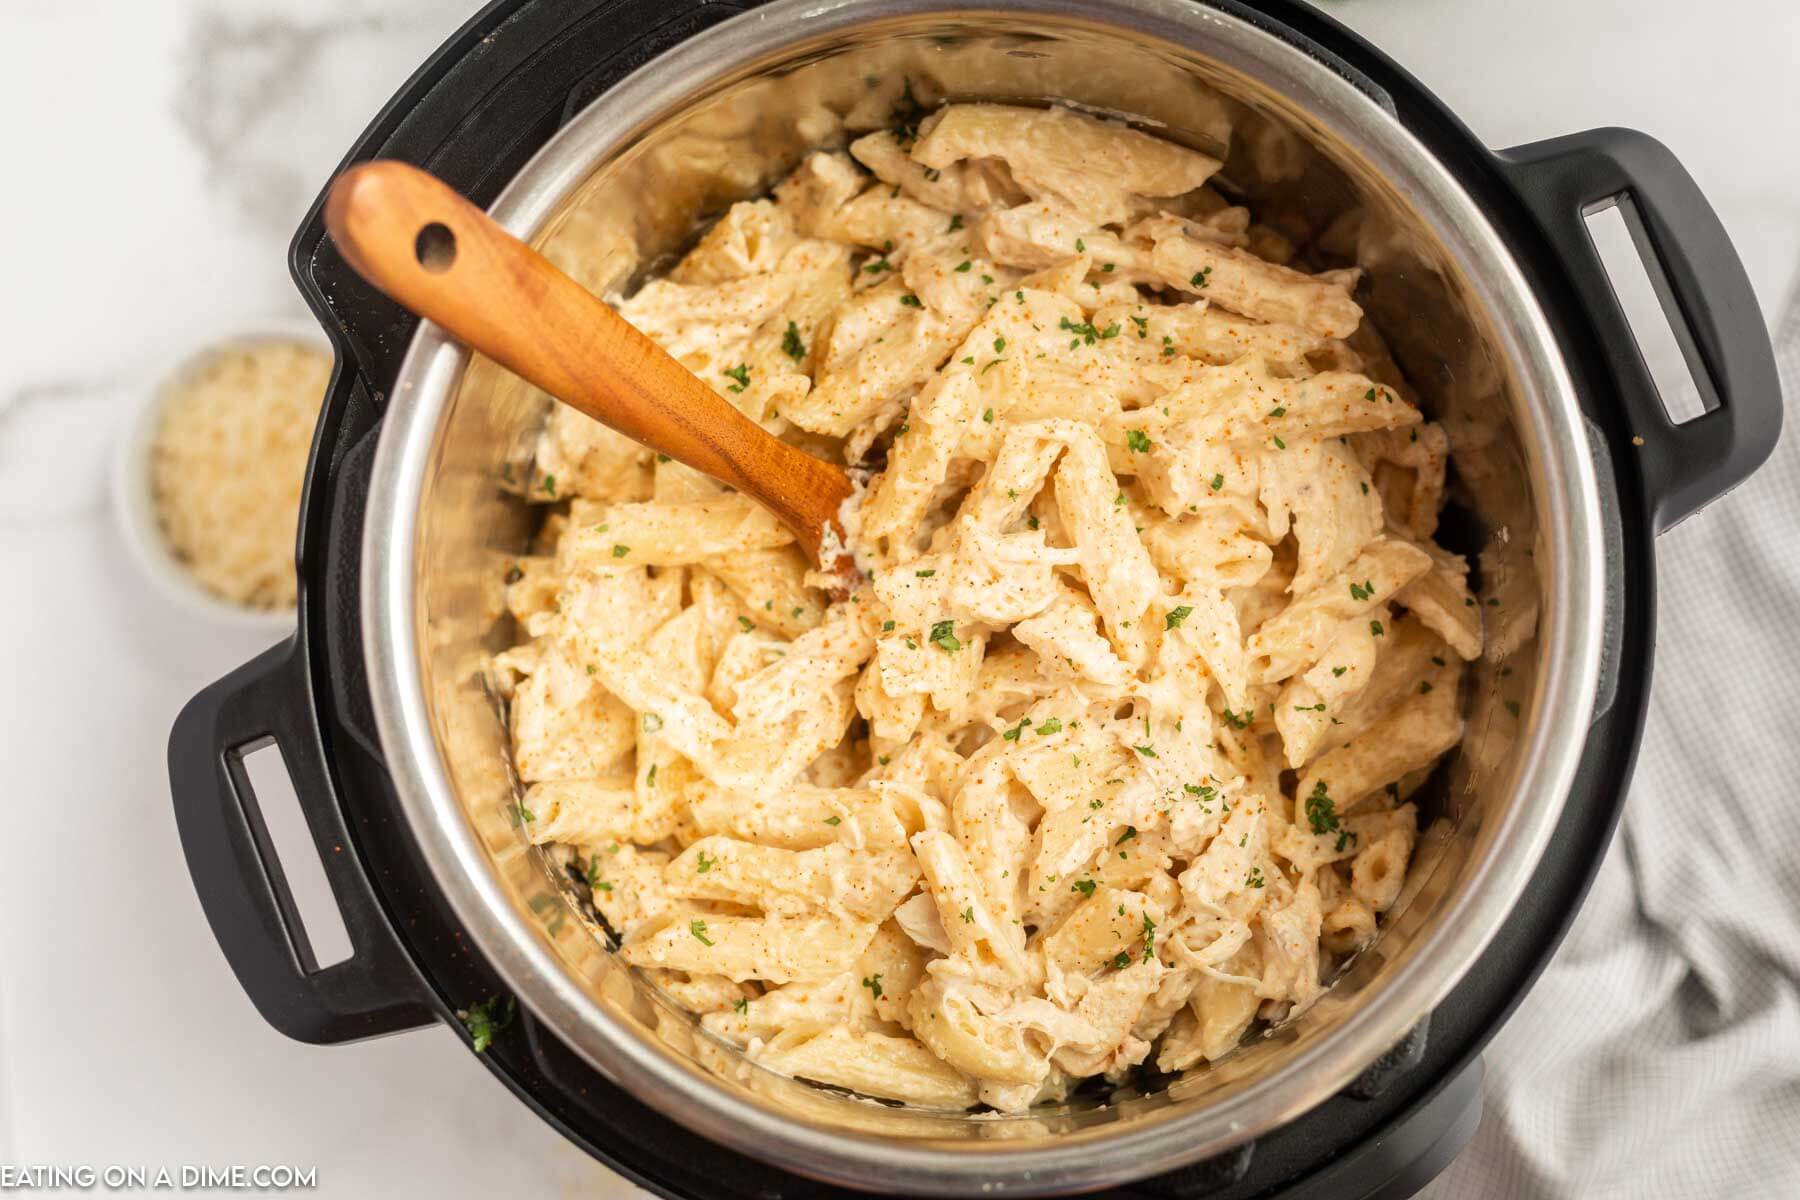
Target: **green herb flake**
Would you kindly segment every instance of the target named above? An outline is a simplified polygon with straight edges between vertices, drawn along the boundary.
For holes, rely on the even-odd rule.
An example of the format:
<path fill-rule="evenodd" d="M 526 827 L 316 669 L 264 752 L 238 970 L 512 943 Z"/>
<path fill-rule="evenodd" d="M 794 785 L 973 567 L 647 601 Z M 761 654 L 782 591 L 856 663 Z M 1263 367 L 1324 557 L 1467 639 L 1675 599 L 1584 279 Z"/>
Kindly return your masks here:
<path fill-rule="evenodd" d="M 834 815 L 824 819 L 823 823 L 829 826 L 835 827 L 841 824 L 841 816 Z"/>
<path fill-rule="evenodd" d="M 554 474 L 546 474 L 541 483 L 542 490 L 551 498 L 555 498 L 556 494 L 556 483 Z"/>
<path fill-rule="evenodd" d="M 899 302 L 904 306 L 923 309 L 923 304 L 919 297 L 911 293 L 906 293 L 901 296 Z"/>
<path fill-rule="evenodd" d="M 969 273 L 972 269 L 972 260 L 965 260 L 955 267 L 954 271 L 958 273 Z"/>
<path fill-rule="evenodd" d="M 1326 780 L 1317 780 L 1311 793 L 1304 799 L 1303 812 L 1314 834 L 1321 835 L 1339 830 L 1340 821 L 1335 809 L 1335 803 L 1328 794 Z"/>
<path fill-rule="evenodd" d="M 1209 266 L 1194 273 L 1190 279 L 1190 285 L 1197 289 L 1204 289 L 1208 287 L 1210 282 L 1209 278 L 1213 268 Z"/>
<path fill-rule="evenodd" d="M 869 977 L 864 977 L 861 981 L 861 986 L 870 989 L 873 999 L 878 1000 L 884 995 L 881 983 L 882 973 L 877 973 Z"/>
<path fill-rule="evenodd" d="M 493 996 L 456 1014 L 470 1036 L 473 1050 L 477 1053 L 485 1052 L 491 1045 L 495 1036 L 510 1026 L 516 1014 L 516 1000 L 509 994 L 504 998 Z"/>
<path fill-rule="evenodd" d="M 974 914 L 972 906 L 968 906 L 960 914 L 961 920 L 965 923 L 974 923 Z"/>
<path fill-rule="evenodd" d="M 741 615 L 737 617 L 737 623 L 744 632 L 751 632 L 754 628 L 753 622 L 748 618 Z"/>
<path fill-rule="evenodd" d="M 1055 717 L 1046 718 L 1034 731 L 1040 736 L 1052 734 L 1062 731 L 1063 725 L 1059 718 Z"/>
<path fill-rule="evenodd" d="M 1187 617 L 1191 615 L 1193 610 L 1191 606 L 1182 605 L 1171 609 L 1165 614 L 1165 630 L 1172 630 L 1180 627 Z"/>
<path fill-rule="evenodd" d="M 934 624 L 928 639 L 946 653 L 954 653 L 961 648 L 963 643 L 954 634 L 954 620 L 944 620 Z"/>
<path fill-rule="evenodd" d="M 1115 841 L 1114 846 L 1122 845 L 1127 842 L 1134 839 L 1138 836 L 1138 832 L 1135 827 L 1128 825 Z"/>
<path fill-rule="evenodd" d="M 994 410 L 990 406 L 983 411 L 981 418 L 984 423 L 992 424 L 994 420 Z"/>
<path fill-rule="evenodd" d="M 789 321 L 782 341 L 782 352 L 797 363 L 804 359 L 806 352 L 806 348 L 799 334 L 795 321 Z"/>
<path fill-rule="evenodd" d="M 697 919 L 690 921 L 689 928 L 690 934 L 704 945 L 711 947 L 715 944 L 707 935 L 707 925 L 705 921 Z"/>
<path fill-rule="evenodd" d="M 1152 443 L 1146 432 L 1140 429 L 1127 429 L 1127 443 L 1130 450 L 1136 453 L 1146 453 L 1151 449 Z"/>
<path fill-rule="evenodd" d="M 715 858 L 710 858 L 704 850 L 701 850 L 697 857 L 696 867 L 697 873 L 708 873 L 718 860 Z"/>
<path fill-rule="evenodd" d="M 721 373 L 737 382 L 727 388 L 729 392 L 736 394 L 744 392 L 751 382 L 749 365 L 745 363 Z"/>

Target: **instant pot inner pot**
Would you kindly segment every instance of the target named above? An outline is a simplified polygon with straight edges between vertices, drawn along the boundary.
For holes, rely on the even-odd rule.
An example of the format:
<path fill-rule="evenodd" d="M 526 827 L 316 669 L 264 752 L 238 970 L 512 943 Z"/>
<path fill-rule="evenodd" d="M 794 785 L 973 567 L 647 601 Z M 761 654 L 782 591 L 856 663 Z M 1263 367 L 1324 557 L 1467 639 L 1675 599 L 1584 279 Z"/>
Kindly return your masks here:
<path fill-rule="evenodd" d="M 1411 953 L 1426 953 L 1448 905 L 1473 882 L 1515 789 L 1519 760 L 1540 736 L 1531 719 L 1550 560 L 1536 522 L 1547 501 L 1534 451 L 1517 435 L 1528 407 L 1488 313 L 1403 184 L 1384 180 L 1339 133 L 1309 111 L 1305 93 L 1278 94 L 1232 63 L 1137 33 L 1070 20 L 964 16 L 889 20 L 807 42 L 803 23 L 787 49 L 711 79 L 650 76 L 663 107 L 655 117 L 621 129 L 601 97 L 545 151 L 586 156 L 538 225 L 520 232 L 596 293 L 626 291 L 663 266 L 732 202 L 761 194 L 813 149 L 835 147 L 945 99 L 1074 104 L 1225 158 L 1218 186 L 1298 249 L 1297 264 L 1313 270 L 1356 265 L 1366 273 L 1356 293 L 1429 415 L 1445 425 L 1453 446 L 1452 497 L 1442 540 L 1471 557 L 1488 606 L 1489 649 L 1465 685 L 1466 741 L 1419 795 L 1429 824 L 1402 898 L 1379 935 L 1311 1010 L 1281 1028 L 1256 1030 L 1232 1057 L 1173 1077 L 1144 1073 L 1118 1088 L 1087 1087 L 1064 1105 L 1009 1117 L 905 1110 L 774 1076 L 711 1037 L 606 952 L 604 930 L 507 817 L 516 799 L 502 718 L 483 683 L 486 657 L 516 638 L 499 590 L 511 557 L 523 551 L 544 511 L 517 494 L 548 399 L 484 359 L 471 362 L 446 406 L 419 499 L 415 614 L 425 696 L 446 773 L 508 899 L 621 1036 L 655 1057 L 698 1063 L 740 1099 L 837 1136 L 855 1131 L 944 1142 L 1089 1137 L 1207 1107 L 1272 1077 L 1367 1004 Z M 1325 1078 L 1318 1100 L 1344 1082 Z"/>

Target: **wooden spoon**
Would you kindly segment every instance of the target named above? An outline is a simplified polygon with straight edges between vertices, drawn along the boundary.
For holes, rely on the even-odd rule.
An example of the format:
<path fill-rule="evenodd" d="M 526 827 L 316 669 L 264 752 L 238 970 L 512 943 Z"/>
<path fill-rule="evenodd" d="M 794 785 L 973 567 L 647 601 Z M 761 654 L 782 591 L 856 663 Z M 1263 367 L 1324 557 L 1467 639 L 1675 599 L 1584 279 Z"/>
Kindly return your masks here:
<path fill-rule="evenodd" d="M 561 401 L 637 441 L 753 497 L 781 519 L 820 568 L 836 576 L 845 594 L 859 582 L 838 515 L 853 486 L 844 470 L 782 442 L 757 425 L 609 307 L 434 176 L 399 161 L 375 161 L 350 168 L 333 183 L 324 209 L 327 228 L 349 265 L 384 293 Z"/>

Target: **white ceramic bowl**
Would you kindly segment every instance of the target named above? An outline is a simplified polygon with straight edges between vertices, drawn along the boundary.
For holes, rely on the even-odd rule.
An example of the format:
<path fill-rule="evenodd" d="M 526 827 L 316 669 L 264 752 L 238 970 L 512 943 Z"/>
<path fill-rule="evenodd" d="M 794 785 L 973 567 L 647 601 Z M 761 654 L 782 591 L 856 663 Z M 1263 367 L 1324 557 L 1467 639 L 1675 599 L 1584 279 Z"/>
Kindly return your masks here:
<path fill-rule="evenodd" d="M 147 384 L 128 425 L 121 431 L 115 444 L 111 473 L 113 511 L 130 556 L 144 577 L 163 595 L 183 611 L 216 624 L 279 634 L 295 627 L 296 609 L 257 609 L 235 604 L 207 590 L 177 558 L 159 525 L 152 488 L 151 450 L 173 385 L 220 352 L 233 347 L 271 341 L 304 344 L 330 356 L 332 349 L 317 326 L 307 321 L 273 317 L 229 328 L 180 353 Z"/>

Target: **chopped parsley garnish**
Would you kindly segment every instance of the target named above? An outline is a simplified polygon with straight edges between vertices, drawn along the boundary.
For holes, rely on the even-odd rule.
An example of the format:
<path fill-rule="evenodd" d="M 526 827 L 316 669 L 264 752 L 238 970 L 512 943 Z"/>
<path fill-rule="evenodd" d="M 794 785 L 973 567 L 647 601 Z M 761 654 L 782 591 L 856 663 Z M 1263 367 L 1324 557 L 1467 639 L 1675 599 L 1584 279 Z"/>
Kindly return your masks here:
<path fill-rule="evenodd" d="M 646 786 L 654 788 L 658 769 L 658 764 L 653 763 L 648 770 L 646 777 Z"/>
<path fill-rule="evenodd" d="M 1077 335 L 1071 342 L 1071 348 L 1083 343 L 1091 346 L 1097 341 L 1118 337 L 1121 326 L 1115 321 L 1104 330 L 1098 330 L 1091 320 L 1079 323 L 1071 321 L 1065 316 L 1060 319 L 1059 328 Z"/>
<path fill-rule="evenodd" d="M 974 917 L 972 906 L 964 908 L 960 916 L 964 923 L 973 923 Z"/>
<path fill-rule="evenodd" d="M 736 367 L 722 372 L 726 376 L 735 380 L 735 383 L 726 389 L 732 393 L 742 393 L 750 384 L 750 372 L 748 364 L 740 364 Z"/>
<path fill-rule="evenodd" d="M 1220 473 L 1214 476 L 1210 485 L 1213 491 L 1220 491 L 1224 485 L 1225 480 L 1223 475 Z"/>
<path fill-rule="evenodd" d="M 1127 317 L 1137 328 L 1139 338 L 1143 339 L 1147 338 L 1147 331 L 1148 317 L 1133 316 Z"/>
<path fill-rule="evenodd" d="M 1303 804 L 1304 813 L 1314 834 L 1323 834 L 1338 831 L 1340 824 L 1335 808 L 1335 804 L 1328 794 L 1326 781 L 1318 780 Z"/>
<path fill-rule="evenodd" d="M 456 1014 L 471 1037 L 473 1050 L 479 1054 L 491 1046 L 494 1036 L 510 1026 L 516 1013 L 516 1003 L 513 996 L 509 995 L 504 998 L 493 996 Z"/>
<path fill-rule="evenodd" d="M 1183 622 L 1193 611 L 1192 606 L 1181 605 L 1171 609 L 1165 614 L 1165 630 L 1172 630 L 1181 626 Z"/>
<path fill-rule="evenodd" d="M 1272 436 L 1272 441 L 1277 449 L 1286 449 L 1286 443 L 1278 436 Z"/>
<path fill-rule="evenodd" d="M 1231 728 L 1238 729 L 1246 729 L 1251 725 L 1254 719 L 1254 712 L 1247 708 L 1242 714 L 1236 714 L 1228 707 L 1223 710 L 1224 719 Z"/>
<path fill-rule="evenodd" d="M 1075 248 L 1077 252 L 1084 252 L 1087 250 L 1083 238 L 1077 237 L 1075 241 Z"/>
<path fill-rule="evenodd" d="M 741 997 L 733 1002 L 733 1010 L 741 1014 L 747 1012 L 748 1004 L 748 1000 Z"/>
<path fill-rule="evenodd" d="M 554 498 L 556 494 L 556 487 L 555 476 L 552 474 L 546 474 L 543 479 L 541 485 L 544 492 L 549 496 Z"/>
<path fill-rule="evenodd" d="M 1384 629 L 1381 621 L 1371 621 L 1370 626 L 1371 634 L 1378 637 L 1384 635 Z"/>
<path fill-rule="evenodd" d="M 881 983 L 882 973 L 877 973 L 869 977 L 864 977 L 861 981 L 861 986 L 870 989 L 873 999 L 879 1000 L 883 994 Z"/>
<path fill-rule="evenodd" d="M 1284 406 L 1278 405 L 1272 409 L 1268 415 L 1272 418 L 1278 418 L 1284 416 L 1287 410 Z"/>
<path fill-rule="evenodd" d="M 1136 838 L 1138 833 L 1135 827 L 1128 825 L 1115 841 L 1115 846 L 1122 845 L 1126 842 Z"/>
<path fill-rule="evenodd" d="M 703 849 L 697 857 L 696 869 L 698 873 L 708 873 L 718 860 L 715 858 L 710 858 Z"/>
<path fill-rule="evenodd" d="M 1048 717 L 1034 731 L 1041 736 L 1057 733 L 1061 731 L 1063 727 L 1059 717 Z"/>
<path fill-rule="evenodd" d="M 1075 880 L 1071 885 L 1071 890 L 1081 893 L 1085 897 L 1092 897 L 1098 884 L 1092 879 Z"/>
<path fill-rule="evenodd" d="M 922 308 L 923 304 L 919 297 L 911 293 L 906 293 L 901 296 L 899 302 L 904 306 L 915 308 Z"/>
<path fill-rule="evenodd" d="M 1353 582 L 1348 586 L 1353 599 L 1360 601 L 1365 601 L 1371 598 L 1374 594 L 1372 583 L 1366 582 L 1360 585 Z"/>
<path fill-rule="evenodd" d="M 997 336 L 994 341 L 993 345 L 995 354 L 1000 354 L 1004 353 L 1007 343 L 1005 336 Z"/>
<path fill-rule="evenodd" d="M 1347 671 L 1347 666 L 1340 666 L 1332 668 L 1332 673 L 1334 677 L 1342 677 Z"/>
<path fill-rule="evenodd" d="M 1260 889 L 1264 887 L 1266 882 L 1259 865 L 1251 868 L 1246 880 L 1247 887 Z"/>
<path fill-rule="evenodd" d="M 1421 681 L 1419 689 L 1419 694 L 1429 694 L 1433 689 L 1433 685 L 1428 681 Z"/>
<path fill-rule="evenodd" d="M 782 352 L 798 363 L 802 361 L 806 353 L 806 348 L 801 339 L 795 322 L 789 320 L 782 342 Z"/>
<path fill-rule="evenodd" d="M 1151 449 L 1152 443 L 1146 432 L 1140 429 L 1128 429 L 1126 435 L 1128 447 L 1132 452 L 1141 453 L 1146 453 Z"/>
<path fill-rule="evenodd" d="M 990 406 L 983 411 L 981 418 L 984 423 L 992 424 L 994 420 L 994 410 Z"/>
<path fill-rule="evenodd" d="M 1102 273 L 1109 273 L 1113 272 L 1115 268 L 1115 264 L 1111 263 L 1107 263 L 1102 265 L 1101 269 Z"/>
<path fill-rule="evenodd" d="M 748 618 L 741 615 L 737 617 L 737 623 L 744 632 L 751 632 L 754 628 L 753 622 Z"/>
<path fill-rule="evenodd" d="M 961 648 L 962 644 L 954 632 L 954 620 L 944 620 L 934 624 L 929 635 L 929 640 L 947 653 L 954 653 Z"/>
<path fill-rule="evenodd" d="M 1148 744 L 1133 746 L 1134 750 L 1143 757 L 1152 758 L 1157 758 L 1158 756 L 1154 747 Z"/>
<path fill-rule="evenodd" d="M 1149 961 L 1154 957 L 1154 947 L 1155 933 L 1157 925 L 1146 912 L 1142 917 L 1142 933 L 1144 944 L 1142 960 Z"/>
<path fill-rule="evenodd" d="M 896 622 L 890 619 L 883 622 L 883 632 L 892 632 L 896 627 Z"/>
<path fill-rule="evenodd" d="M 1212 272 L 1213 268 L 1209 266 L 1194 273 L 1190 279 L 1190 285 L 1195 288 L 1200 289 L 1208 288 L 1210 282 L 1209 277 Z"/>
<path fill-rule="evenodd" d="M 829 826 L 835 827 L 841 824 L 841 817 L 835 814 L 825 819 L 823 823 Z"/>
<path fill-rule="evenodd" d="M 957 214 L 952 216 L 947 228 L 946 232 L 954 232 L 963 228 L 963 221 L 961 215 Z"/>
<path fill-rule="evenodd" d="M 715 943 L 707 936 L 707 925 L 705 921 L 696 919 L 690 922 L 689 929 L 691 935 L 703 944 L 710 947 Z"/>
<path fill-rule="evenodd" d="M 929 578 L 935 575 L 935 569 L 920 570 L 915 572 L 915 577 L 920 578 Z"/>
<path fill-rule="evenodd" d="M 1022 718 L 1018 725 L 1003 732 L 1001 736 L 1005 741 L 1018 741 L 1023 730 L 1029 727 L 1029 718 Z"/>
<path fill-rule="evenodd" d="M 1112 965 L 1115 969 L 1122 970 L 1126 969 L 1131 963 L 1131 958 L 1128 952 L 1121 952 L 1114 957 Z"/>
<path fill-rule="evenodd" d="M 866 265 L 862 268 L 866 273 L 873 274 L 879 273 L 885 271 L 892 270 L 892 264 L 885 256 Z"/>
<path fill-rule="evenodd" d="M 1003 358 L 996 358 L 991 360 L 983 366 L 979 374 L 984 375 L 995 366 L 1007 360 Z"/>
<path fill-rule="evenodd" d="M 958 273 L 968 273 L 972 268 L 972 260 L 965 260 L 953 269 Z"/>

